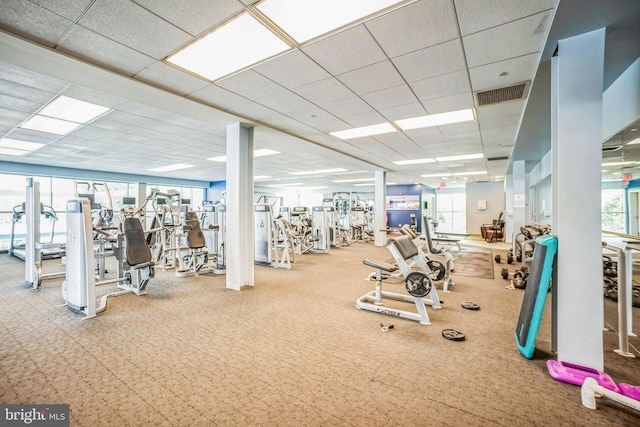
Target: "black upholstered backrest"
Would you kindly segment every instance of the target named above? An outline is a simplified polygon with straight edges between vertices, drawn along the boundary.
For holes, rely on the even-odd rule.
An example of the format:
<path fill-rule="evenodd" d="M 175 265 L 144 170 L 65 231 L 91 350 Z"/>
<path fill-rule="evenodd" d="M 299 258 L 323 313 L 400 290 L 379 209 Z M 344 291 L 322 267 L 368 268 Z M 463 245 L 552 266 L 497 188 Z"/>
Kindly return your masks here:
<path fill-rule="evenodd" d="M 128 264 L 132 266 L 150 262 L 151 260 L 151 253 L 144 236 L 144 231 L 141 223 L 137 218 L 129 217 L 124 219 L 123 230 L 126 246 L 126 259 Z"/>
<path fill-rule="evenodd" d="M 189 248 L 198 249 L 206 246 L 206 242 L 200 224 L 199 220 L 196 213 L 192 211 L 186 211 L 185 214 L 185 222 L 188 227 L 187 236 L 187 243 Z"/>
<path fill-rule="evenodd" d="M 411 259 L 418 254 L 418 249 L 409 235 L 404 235 L 396 238 L 391 238 L 388 240 L 388 244 L 391 243 L 394 245 L 404 260 L 408 260 Z"/>
<path fill-rule="evenodd" d="M 441 251 L 440 249 L 436 249 L 433 244 L 430 232 L 430 230 L 428 222 L 428 218 L 425 216 L 423 216 L 423 221 L 424 225 L 423 226 L 425 230 L 425 234 L 429 251 L 432 253 L 440 253 Z"/>

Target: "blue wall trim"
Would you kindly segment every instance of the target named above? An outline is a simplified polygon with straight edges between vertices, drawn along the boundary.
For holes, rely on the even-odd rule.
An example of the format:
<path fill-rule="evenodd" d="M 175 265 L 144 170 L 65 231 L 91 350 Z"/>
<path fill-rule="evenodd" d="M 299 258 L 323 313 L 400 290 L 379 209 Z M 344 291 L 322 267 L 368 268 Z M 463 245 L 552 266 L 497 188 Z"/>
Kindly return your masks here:
<path fill-rule="evenodd" d="M 66 168 L 42 165 L 36 165 L 25 163 L 18 163 L 14 162 L 0 161 L 0 173 L 16 174 L 21 175 L 33 175 L 38 176 L 74 179 L 80 178 L 101 181 L 128 182 L 139 183 L 137 182 L 158 184 L 172 186 L 203 188 L 208 188 L 211 184 L 207 181 L 170 178 L 166 177 L 134 174 L 130 174 L 71 168 Z"/>

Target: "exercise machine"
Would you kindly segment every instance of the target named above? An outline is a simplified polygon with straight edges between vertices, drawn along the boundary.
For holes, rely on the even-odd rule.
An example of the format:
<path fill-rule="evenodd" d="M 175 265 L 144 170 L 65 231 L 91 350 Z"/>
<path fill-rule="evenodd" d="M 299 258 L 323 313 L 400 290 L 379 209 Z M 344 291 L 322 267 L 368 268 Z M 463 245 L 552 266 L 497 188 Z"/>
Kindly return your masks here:
<path fill-rule="evenodd" d="M 175 277 L 186 277 L 198 274 L 207 274 L 213 272 L 213 268 L 208 266 L 209 258 L 209 253 L 206 249 L 207 244 L 204 234 L 200 225 L 200 221 L 196 213 L 186 208 L 183 217 L 183 222 L 179 228 L 181 232 L 181 244 L 178 248 L 179 255 L 178 259 L 179 265 L 175 272 Z"/>
<path fill-rule="evenodd" d="M 332 234 L 332 230 L 330 227 L 330 219 L 328 211 L 322 206 L 314 206 L 312 209 L 312 217 L 311 221 L 312 227 L 312 237 L 313 245 L 312 249 L 316 252 L 329 253 L 331 246 Z"/>
<path fill-rule="evenodd" d="M 42 273 L 42 263 L 43 259 L 57 258 L 64 256 L 64 244 L 54 243 L 41 243 L 39 238 L 40 234 L 40 215 L 36 213 L 36 206 L 41 206 L 39 190 L 39 183 L 36 178 L 28 177 L 25 192 L 26 201 L 22 210 L 26 228 L 26 235 L 22 260 L 23 259 L 25 263 L 25 281 L 24 283 L 26 288 L 37 289 L 41 284 L 43 280 L 48 279 L 60 278 L 64 275 L 60 272 L 45 274 Z M 20 258 L 15 250 L 11 252 Z M 51 237 L 53 240 L 53 227 Z M 13 234 L 11 240 L 13 243 Z"/>
<path fill-rule="evenodd" d="M 118 278 L 97 282 L 94 273 L 94 267 L 93 233 L 90 201 L 86 198 L 76 198 L 67 201 L 67 232 L 66 279 L 62 285 L 62 295 L 69 309 L 83 314 L 88 318 L 94 317 L 106 309 L 108 298 L 130 293 L 141 295 L 145 293 L 145 289 L 149 281 L 154 275 L 154 266 L 149 248 L 146 243 L 142 226 L 138 219 L 131 217 L 125 218 L 122 227 L 122 238 L 117 245 L 120 256 L 123 271 L 118 271 Z M 102 296 L 100 306 L 96 305 L 96 286 L 115 282 L 120 290 Z"/>
<path fill-rule="evenodd" d="M 432 280 L 442 283 L 443 292 L 450 292 L 449 287 L 455 284 L 452 278 L 451 273 L 454 267 L 453 257 L 448 252 L 440 248 L 436 248 L 432 243 L 427 229 L 426 236 L 418 235 L 414 229 L 411 229 L 409 225 L 405 225 L 399 228 L 401 234 L 409 236 L 418 249 L 419 255 L 422 257 L 430 271 L 434 273 Z M 434 259 L 439 258 L 440 260 Z"/>
<path fill-rule="evenodd" d="M 441 304 L 436 289 L 430 276 L 432 273 L 419 253 L 417 247 L 409 236 L 404 235 L 397 238 L 388 239 L 387 247 L 394 259 L 395 264 L 367 259 L 362 263 L 376 269 L 376 277 L 375 290 L 369 292 L 359 298 L 356 302 L 356 308 L 417 321 L 428 326 L 431 322 L 427 312 L 426 305 L 431 306 L 435 309 L 441 309 Z M 400 270 L 404 279 L 406 289 L 409 295 L 401 294 L 382 290 L 382 272 L 394 272 L 396 268 Z M 387 299 L 415 304 L 416 312 L 384 306 L 383 299 Z"/>
<path fill-rule="evenodd" d="M 287 269 L 291 269 L 291 261 L 290 254 L 293 250 L 290 245 L 292 240 L 289 229 L 283 220 L 273 218 L 271 205 L 262 203 L 254 205 L 255 225 L 255 233 L 254 260 L 255 264 Z"/>

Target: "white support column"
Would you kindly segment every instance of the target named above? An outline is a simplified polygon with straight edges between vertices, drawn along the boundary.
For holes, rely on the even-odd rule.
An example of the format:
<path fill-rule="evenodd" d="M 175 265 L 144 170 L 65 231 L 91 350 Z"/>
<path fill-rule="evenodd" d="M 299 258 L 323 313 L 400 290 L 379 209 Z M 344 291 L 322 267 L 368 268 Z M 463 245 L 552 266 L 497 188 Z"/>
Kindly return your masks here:
<path fill-rule="evenodd" d="M 226 174 L 227 193 L 226 198 L 226 219 L 227 223 L 226 232 L 226 288 L 238 290 L 243 286 L 254 286 L 254 234 L 253 189 L 253 127 L 248 127 L 239 123 L 234 123 L 227 126 L 227 140 L 226 149 L 227 153 Z"/>
<path fill-rule="evenodd" d="M 514 230 L 513 217 L 513 204 L 514 200 L 513 193 L 513 173 L 512 173 L 505 176 L 504 187 L 505 185 L 505 243 L 512 243 L 512 239 Z M 512 249 L 515 251 L 515 248 Z"/>
<path fill-rule="evenodd" d="M 137 188 L 136 206 L 137 208 L 141 206 L 145 202 L 147 195 L 147 188 L 146 183 L 138 183 Z"/>
<path fill-rule="evenodd" d="M 375 201 L 374 199 L 375 207 L 374 226 L 375 246 L 385 246 L 387 238 L 386 227 L 386 171 L 376 171 L 375 174 Z"/>
<path fill-rule="evenodd" d="M 525 160 L 513 161 L 512 171 L 513 171 L 512 177 L 513 179 L 513 204 L 512 221 L 513 233 L 512 237 L 515 242 L 515 235 L 520 232 L 521 227 L 525 225 L 526 197 L 526 177 Z"/>
<path fill-rule="evenodd" d="M 602 335 L 603 315 L 602 289 L 601 218 L 601 161 L 603 86 L 603 75 L 605 28 L 559 41 L 558 57 L 552 65 L 552 87 L 558 92 L 552 95 L 552 112 L 556 114 L 552 119 L 552 163 L 554 214 L 553 231 L 558 237 L 558 267 L 557 282 L 553 284 L 558 296 L 557 328 L 558 360 L 565 361 L 603 370 L 603 339 Z"/>
<path fill-rule="evenodd" d="M 26 179 L 25 200 L 25 210 L 24 215 L 26 227 L 25 248 L 24 258 L 25 266 L 25 284 L 32 285 L 35 290 L 38 286 L 36 276 L 36 262 L 40 263 L 40 258 L 36 253 L 36 245 L 40 240 L 40 203 L 40 191 L 39 180 L 33 176 Z"/>

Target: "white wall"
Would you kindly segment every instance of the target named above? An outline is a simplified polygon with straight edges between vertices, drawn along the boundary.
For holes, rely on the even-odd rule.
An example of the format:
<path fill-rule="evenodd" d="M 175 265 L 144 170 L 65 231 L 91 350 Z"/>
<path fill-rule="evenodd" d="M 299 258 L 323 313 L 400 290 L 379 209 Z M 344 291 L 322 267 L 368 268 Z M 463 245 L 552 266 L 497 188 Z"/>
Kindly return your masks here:
<path fill-rule="evenodd" d="M 474 234 L 480 234 L 480 229 L 482 224 L 490 224 L 493 220 L 497 218 L 500 212 L 505 210 L 505 195 L 503 182 L 489 182 L 485 183 L 468 183 L 466 186 L 466 221 L 467 233 Z M 486 201 L 486 210 L 478 210 L 478 201 Z"/>

